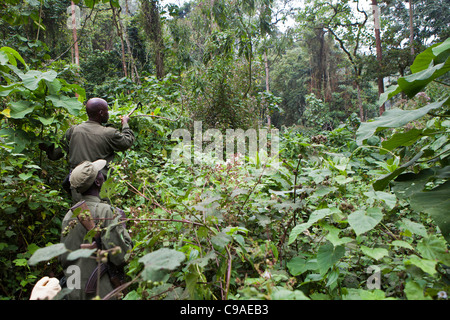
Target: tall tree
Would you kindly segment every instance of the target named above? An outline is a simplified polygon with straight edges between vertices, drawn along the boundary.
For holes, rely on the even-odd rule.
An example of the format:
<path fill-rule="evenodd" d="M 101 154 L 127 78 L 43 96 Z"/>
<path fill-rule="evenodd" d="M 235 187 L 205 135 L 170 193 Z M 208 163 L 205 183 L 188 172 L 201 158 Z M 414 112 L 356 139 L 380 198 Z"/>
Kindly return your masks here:
<path fill-rule="evenodd" d="M 382 46 L 383 52 L 384 77 L 398 75 L 403 76 L 409 72 L 409 67 L 412 63 L 416 54 L 422 51 L 432 43 L 442 42 L 450 36 L 450 8 L 447 0 L 391 0 L 389 1 L 380 1 L 379 6 L 381 10 L 381 20 L 382 18 L 381 31 L 383 38 Z M 374 69 L 373 74 L 378 74 Z M 374 65 L 373 68 L 379 68 Z"/>
<path fill-rule="evenodd" d="M 121 50 L 122 66 L 123 72 L 125 77 L 128 77 L 125 54 L 125 50 L 124 37 L 123 26 L 121 22 L 120 14 L 121 8 L 116 9 L 112 3 L 111 2 L 112 15 L 113 21 L 115 25 L 120 39 L 121 45 Z"/>
<path fill-rule="evenodd" d="M 415 54 L 414 43 L 414 5 L 413 0 L 409 0 L 409 21 L 410 39 L 410 45 L 411 55 L 414 59 Z"/>
<path fill-rule="evenodd" d="M 352 67 L 354 83 L 357 91 L 359 114 L 362 122 L 364 119 L 364 112 L 363 103 L 361 95 L 361 79 L 363 67 L 360 50 L 366 37 L 366 24 L 368 20 L 368 15 L 362 8 L 359 0 L 354 1 L 344 0 L 335 3 L 321 0 L 308 0 L 304 10 L 299 13 L 298 20 L 303 27 L 317 30 L 321 29 L 331 34 L 347 57 Z"/>
<path fill-rule="evenodd" d="M 381 39 L 380 30 L 380 14 L 378 5 L 377 0 L 372 0 L 372 7 L 374 19 L 374 26 L 375 32 L 376 46 L 377 60 L 380 68 L 380 72 L 383 68 L 382 53 Z M 379 97 L 383 92 L 384 94 L 384 86 L 383 75 L 379 72 L 377 81 L 378 85 L 378 91 Z M 379 112 L 381 116 L 385 110 L 385 105 L 384 103 L 381 107 L 380 105 L 380 110 Z"/>
<path fill-rule="evenodd" d="M 164 76 L 164 46 L 163 35 L 161 25 L 161 21 L 158 0 L 141 0 L 141 8 L 144 18 L 144 29 L 149 38 L 153 45 L 154 53 L 154 60 L 156 68 L 156 74 L 158 79 L 162 79 Z"/>

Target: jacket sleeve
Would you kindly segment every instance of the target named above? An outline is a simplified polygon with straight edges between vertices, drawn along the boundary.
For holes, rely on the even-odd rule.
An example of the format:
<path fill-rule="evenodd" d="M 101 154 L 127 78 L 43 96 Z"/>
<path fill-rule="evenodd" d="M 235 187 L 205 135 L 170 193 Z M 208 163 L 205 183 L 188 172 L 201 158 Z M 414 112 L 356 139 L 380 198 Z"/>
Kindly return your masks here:
<path fill-rule="evenodd" d="M 132 249 L 133 246 L 131 238 L 125 227 L 123 222 L 119 220 L 120 214 L 116 214 L 115 216 L 118 217 L 111 220 L 105 220 L 105 226 L 106 230 L 102 232 L 101 239 L 102 247 L 105 251 L 116 247 L 120 247 L 121 252 L 113 254 L 108 255 L 110 262 L 118 266 L 125 264 L 125 256 L 128 251 Z M 113 212 L 113 208 L 110 208 L 111 212 Z"/>
<path fill-rule="evenodd" d="M 128 124 L 124 124 L 122 128 L 122 131 L 115 129 L 110 128 L 115 131 L 113 133 L 110 137 L 110 141 L 108 142 L 112 145 L 111 146 L 114 151 L 124 151 L 130 148 L 133 144 L 135 140 L 135 137 L 133 131 L 129 128 Z"/>

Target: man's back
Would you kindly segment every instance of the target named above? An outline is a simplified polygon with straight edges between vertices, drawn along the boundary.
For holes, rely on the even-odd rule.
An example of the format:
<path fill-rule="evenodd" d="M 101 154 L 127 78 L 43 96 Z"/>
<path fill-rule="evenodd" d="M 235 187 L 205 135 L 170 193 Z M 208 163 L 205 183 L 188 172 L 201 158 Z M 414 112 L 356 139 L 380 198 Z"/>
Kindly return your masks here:
<path fill-rule="evenodd" d="M 128 124 L 124 125 L 121 132 L 115 128 L 102 126 L 102 125 L 94 121 L 86 121 L 69 129 L 65 136 L 69 144 L 69 163 L 71 168 L 75 167 L 80 163 L 84 161 L 94 161 L 98 159 L 104 159 L 109 163 L 113 160 L 115 151 L 124 151 L 131 147 L 135 138 L 133 133 Z"/>
<path fill-rule="evenodd" d="M 107 250 L 117 246 L 121 247 L 121 252 L 114 255 L 108 255 L 109 262 L 116 266 L 122 266 L 125 262 L 125 253 L 132 248 L 132 241 L 127 231 L 122 224 L 118 224 L 113 220 L 114 214 L 112 207 L 108 204 L 102 203 L 98 197 L 90 196 L 82 196 L 88 206 L 93 218 L 96 222 L 100 222 L 101 228 L 107 228 L 111 225 L 109 232 L 102 231 L 101 235 L 100 244 L 102 250 Z M 85 292 L 85 287 L 94 270 L 97 266 L 96 260 L 91 258 L 81 258 L 74 261 L 67 260 L 67 253 L 60 258 L 67 278 L 74 274 L 74 270 L 79 271 L 79 276 L 78 283 L 73 283 L 73 281 L 68 281 L 68 287 L 75 284 L 80 285 L 69 294 L 68 298 L 77 300 L 92 299 L 96 293 L 89 293 Z M 84 238 L 88 231 L 78 222 L 77 218 L 72 217 L 73 213 L 70 209 L 64 218 L 62 225 L 64 231 L 61 237 L 61 242 L 65 244 L 66 248 L 72 251 L 79 249 L 82 243 L 88 243 Z M 101 277 L 99 289 L 100 296 L 103 297 L 114 289 L 113 288 L 108 272 Z M 69 227 L 73 222 L 76 226 Z"/>

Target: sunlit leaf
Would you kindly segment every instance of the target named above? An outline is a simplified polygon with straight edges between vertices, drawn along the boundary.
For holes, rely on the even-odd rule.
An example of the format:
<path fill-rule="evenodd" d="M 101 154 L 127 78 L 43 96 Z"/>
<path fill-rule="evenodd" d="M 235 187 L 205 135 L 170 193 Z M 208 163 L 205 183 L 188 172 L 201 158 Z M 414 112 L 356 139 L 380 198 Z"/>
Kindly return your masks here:
<path fill-rule="evenodd" d="M 371 137 L 375 133 L 379 131 L 383 130 L 387 128 L 394 128 L 401 127 L 412 121 L 416 120 L 422 117 L 431 111 L 442 107 L 443 104 L 448 100 L 446 99 L 440 101 L 429 104 L 421 108 L 413 110 L 391 109 L 384 112 L 381 116 L 376 118 L 372 121 L 362 123 L 358 129 L 356 135 L 357 136 L 356 140 L 358 145 L 362 145 L 364 141 Z"/>
<path fill-rule="evenodd" d="M 57 76 L 57 72 L 53 70 L 48 70 L 50 71 L 43 72 L 36 70 L 31 70 L 20 76 L 22 80 L 24 86 L 28 89 L 31 90 L 35 90 L 37 89 L 39 84 L 42 80 L 47 80 L 45 81 L 52 82 Z"/>
<path fill-rule="evenodd" d="M 10 103 L 10 117 L 16 119 L 20 119 L 24 118 L 27 114 L 29 114 L 33 111 L 35 107 L 31 102 L 22 100 L 21 101 L 13 102 Z"/>
<path fill-rule="evenodd" d="M 352 213 L 348 216 L 348 222 L 355 232 L 358 235 L 362 234 L 368 231 L 373 229 L 383 218 L 383 214 L 380 208 L 369 208 L 366 210 L 357 210 Z"/>
<path fill-rule="evenodd" d="M 51 95 L 46 97 L 46 100 L 51 101 L 55 107 L 61 107 L 67 110 L 70 114 L 74 115 L 78 115 L 83 106 L 81 102 L 79 102 L 77 98 L 73 97 L 69 97 L 62 95 Z"/>

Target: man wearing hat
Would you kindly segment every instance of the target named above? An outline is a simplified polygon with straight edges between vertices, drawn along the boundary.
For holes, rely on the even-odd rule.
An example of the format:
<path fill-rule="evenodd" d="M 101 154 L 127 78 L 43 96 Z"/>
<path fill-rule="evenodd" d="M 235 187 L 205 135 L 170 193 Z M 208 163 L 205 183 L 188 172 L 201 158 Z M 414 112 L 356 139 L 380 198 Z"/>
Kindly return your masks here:
<path fill-rule="evenodd" d="M 128 150 L 133 144 L 135 140 L 134 134 L 128 124 L 129 118 L 128 116 L 121 117 L 122 127 L 121 131 L 110 126 L 105 126 L 109 119 L 108 103 L 104 99 L 98 98 L 90 98 L 86 104 L 86 112 L 88 116 L 88 120 L 80 124 L 70 127 L 66 132 L 61 142 L 62 148 L 55 148 L 54 144 L 39 143 L 39 148 L 47 152 L 48 159 L 55 160 L 61 159 L 64 155 L 63 149 L 67 155 L 70 168 L 71 171 L 79 164 L 84 161 L 94 161 L 100 159 L 105 159 L 108 165 L 113 160 L 116 152 Z M 72 197 L 75 204 L 79 199 L 79 194 L 72 191 Z M 106 178 L 108 169 L 106 165 L 102 170 Z M 63 184 L 63 186 L 67 186 L 67 178 Z"/>
<path fill-rule="evenodd" d="M 108 250 L 107 263 L 98 264 L 96 252 L 89 257 L 72 260 L 67 259 L 68 254 L 61 255 L 60 260 L 63 266 L 68 289 L 74 289 L 67 297 L 68 299 L 79 300 L 91 299 L 99 295 L 102 299 L 116 287 L 117 270 L 123 267 L 125 263 L 125 254 L 132 249 L 132 241 L 125 227 L 125 223 L 120 223 L 120 217 L 124 218 L 123 211 L 114 208 L 108 204 L 101 202 L 99 195 L 101 187 L 104 181 L 104 177 L 101 171 L 106 164 L 106 160 L 101 159 L 93 162 L 84 161 L 73 170 L 70 179 L 71 187 L 77 190 L 81 195 L 81 201 L 71 208 L 63 219 L 61 241 L 71 252 L 82 248 L 89 249 Z M 97 231 L 91 242 L 85 239 L 86 235 L 95 227 Z M 96 282 L 100 276 L 100 283 Z"/>

